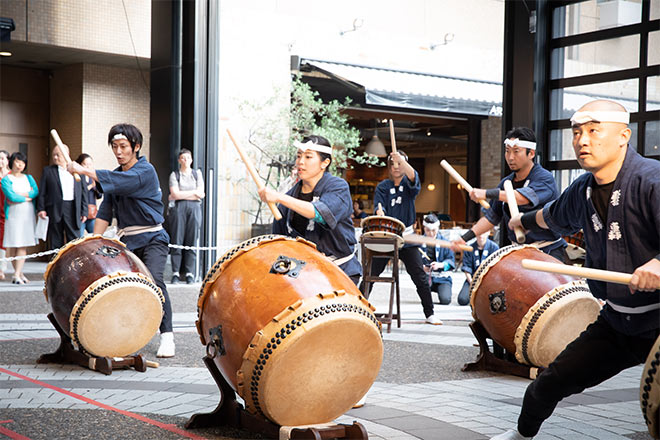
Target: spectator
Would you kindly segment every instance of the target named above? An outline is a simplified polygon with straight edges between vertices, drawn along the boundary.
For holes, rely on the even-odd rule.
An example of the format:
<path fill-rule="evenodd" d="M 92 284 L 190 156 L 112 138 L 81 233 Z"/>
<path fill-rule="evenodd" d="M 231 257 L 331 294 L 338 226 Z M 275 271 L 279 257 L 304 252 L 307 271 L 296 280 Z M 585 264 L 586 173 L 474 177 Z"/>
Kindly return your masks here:
<path fill-rule="evenodd" d="M 37 241 L 34 234 L 35 222 L 35 216 L 33 200 L 38 194 L 38 188 L 32 176 L 23 173 L 27 167 L 27 157 L 19 152 L 14 152 L 9 159 L 10 173 L 3 178 L 1 182 L 2 190 L 6 199 L 5 208 L 5 215 L 6 219 L 3 245 L 7 250 L 7 255 L 11 257 L 18 256 L 25 256 L 27 247 L 36 245 Z M 14 274 L 12 284 L 24 284 L 29 282 L 22 271 L 24 264 L 24 259 L 13 260 Z"/>
<path fill-rule="evenodd" d="M 431 290 L 437 293 L 441 305 L 450 305 L 452 296 L 452 280 L 450 271 L 455 269 L 455 260 L 454 251 L 447 248 L 436 246 L 427 246 L 425 243 L 420 249 L 423 258 L 425 271 L 430 274 L 430 286 Z M 424 231 L 426 236 L 444 241 L 444 238 L 439 231 L 440 222 L 434 214 L 429 214 L 423 220 Z"/>
<path fill-rule="evenodd" d="M 355 219 L 360 220 L 367 217 L 367 213 L 363 211 L 364 207 L 363 202 L 360 200 L 355 200 L 353 203 L 353 211 L 352 218 Z"/>
<path fill-rule="evenodd" d="M 41 179 L 37 204 L 38 216 L 44 219 L 48 216 L 48 226 L 47 239 L 50 249 L 60 248 L 63 244 L 78 237 L 82 224 L 86 221 L 87 211 L 87 191 L 83 180 L 76 182 L 72 174 L 66 171 L 66 159 L 57 145 L 52 151 L 52 160 L 54 164 L 44 168 Z"/>
<path fill-rule="evenodd" d="M 203 176 L 201 170 L 195 170 L 191 168 L 192 162 L 192 153 L 186 149 L 182 149 L 178 155 L 179 170 L 172 172 L 169 179 L 170 201 L 175 201 L 175 206 L 170 212 L 170 223 L 171 243 L 186 246 L 195 246 L 198 238 L 201 225 L 202 213 L 201 200 L 205 197 Z M 186 282 L 191 285 L 194 281 L 194 277 L 196 258 L 196 251 L 172 248 L 170 252 L 173 275 L 171 283 L 179 283 L 180 275 L 185 273 Z"/>
<path fill-rule="evenodd" d="M 4 247 L 2 246 L 4 234 L 5 222 L 5 212 L 4 214 L 5 199 L 4 192 L 0 190 L 0 259 L 5 258 L 6 254 Z M 8 162 L 9 158 L 9 153 L 5 150 L 0 150 L 0 180 L 6 176 L 9 172 Z M 5 272 L 7 265 L 5 260 L 0 260 L 0 280 L 5 280 Z"/>
<path fill-rule="evenodd" d="M 86 230 L 89 234 L 93 233 L 95 220 L 98 210 L 96 200 L 101 199 L 102 196 L 96 185 L 96 182 L 88 176 L 81 176 L 87 191 L 87 220 L 82 223 L 79 236 L 82 237 Z M 83 152 L 75 161 L 86 168 L 93 168 L 93 161 L 91 156 Z"/>
<path fill-rule="evenodd" d="M 488 238 L 489 234 L 489 230 L 476 237 L 476 248 L 473 243 L 473 251 L 469 252 L 465 250 L 463 254 L 462 269 L 465 274 L 466 278 L 458 297 L 458 301 L 459 305 L 467 305 L 470 301 L 470 286 L 474 273 L 481 263 L 490 255 L 500 248 L 499 246 Z"/>

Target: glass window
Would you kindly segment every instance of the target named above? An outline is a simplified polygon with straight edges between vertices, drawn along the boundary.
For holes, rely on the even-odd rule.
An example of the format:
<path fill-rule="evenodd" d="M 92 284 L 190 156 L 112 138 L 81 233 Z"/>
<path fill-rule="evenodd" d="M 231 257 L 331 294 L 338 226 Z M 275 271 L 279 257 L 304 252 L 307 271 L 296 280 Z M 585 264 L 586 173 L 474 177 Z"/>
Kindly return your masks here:
<path fill-rule="evenodd" d="M 559 191 L 562 192 L 575 180 L 581 175 L 585 173 L 585 170 L 581 169 L 561 170 L 552 170 L 553 177 L 554 177 L 558 187 Z"/>
<path fill-rule="evenodd" d="M 656 31 L 654 32 L 650 32 L 648 38 L 648 53 L 647 64 L 650 65 L 660 64 L 660 31 Z"/>
<path fill-rule="evenodd" d="M 605 83 L 591 84 L 552 90 L 550 98 L 550 120 L 569 119 L 576 110 L 586 103 L 596 99 L 608 99 L 616 101 L 625 107 L 630 112 L 638 112 L 638 93 L 639 79 L 630 79 Z"/>
<path fill-rule="evenodd" d="M 559 48 L 552 50 L 551 65 L 551 78 L 554 79 L 592 74 L 639 67 L 640 35 L 634 35 L 628 36 Z"/>
<path fill-rule="evenodd" d="M 660 110 L 660 76 L 653 76 L 647 78 L 647 98 L 646 109 L 647 111 L 656 110 Z"/>
<path fill-rule="evenodd" d="M 557 8 L 553 12 L 553 38 L 568 36 L 637 23 L 641 22 L 641 13 L 642 5 L 640 0 L 590 0 Z M 659 0 L 652 2 L 652 16 L 654 7 L 658 9 L 658 5 L 653 5 Z"/>
<path fill-rule="evenodd" d="M 559 129 L 550 131 L 549 157 L 549 161 L 571 160 L 575 160 L 575 155 L 572 146 L 572 129 Z"/>
<path fill-rule="evenodd" d="M 660 0 L 651 0 L 650 5 L 650 18 L 651 20 L 658 19 L 660 18 Z"/>
<path fill-rule="evenodd" d="M 645 138 L 645 142 L 644 155 L 651 157 L 660 157 L 660 121 L 649 121 L 646 123 Z"/>

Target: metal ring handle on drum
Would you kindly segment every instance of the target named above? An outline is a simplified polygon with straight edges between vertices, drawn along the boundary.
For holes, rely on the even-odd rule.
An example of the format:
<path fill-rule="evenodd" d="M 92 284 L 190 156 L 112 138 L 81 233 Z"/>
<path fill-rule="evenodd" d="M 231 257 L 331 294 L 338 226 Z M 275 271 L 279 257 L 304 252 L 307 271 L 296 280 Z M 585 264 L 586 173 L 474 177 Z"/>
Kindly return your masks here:
<path fill-rule="evenodd" d="M 206 346 L 206 352 L 208 356 L 212 359 L 219 355 L 220 356 L 226 354 L 222 334 L 222 325 L 217 325 L 219 326 L 209 329 L 209 333 L 210 339 Z M 213 352 L 210 350 L 213 349 Z"/>

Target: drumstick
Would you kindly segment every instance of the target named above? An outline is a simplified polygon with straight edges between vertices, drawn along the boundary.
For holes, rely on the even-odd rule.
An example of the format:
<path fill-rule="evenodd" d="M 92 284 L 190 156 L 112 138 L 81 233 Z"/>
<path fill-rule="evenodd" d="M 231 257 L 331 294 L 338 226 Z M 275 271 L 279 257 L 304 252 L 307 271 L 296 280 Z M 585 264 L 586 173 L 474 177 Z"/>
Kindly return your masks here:
<path fill-rule="evenodd" d="M 446 160 L 442 160 L 440 164 L 458 183 L 462 185 L 465 190 L 469 193 L 473 188 Z M 489 203 L 485 200 L 480 200 L 479 204 L 486 209 L 490 209 Z"/>
<path fill-rule="evenodd" d="M 452 243 L 448 241 L 420 235 L 416 234 L 408 234 L 403 237 L 405 243 L 416 244 L 426 244 L 446 248 L 452 248 Z M 467 251 L 471 251 L 474 249 L 468 245 L 457 245 L 462 250 Z"/>
<path fill-rule="evenodd" d="M 523 259 L 521 263 L 523 268 L 540 271 L 576 276 L 596 280 L 610 282 L 620 284 L 629 284 L 633 274 L 612 271 L 581 267 L 556 263 L 545 262 L 536 260 L 527 259 Z"/>
<path fill-rule="evenodd" d="M 158 368 L 160 366 L 159 362 L 152 361 L 146 360 L 146 366 L 152 368 Z"/>
<path fill-rule="evenodd" d="M 384 211 L 380 202 L 378 203 L 378 207 L 377 211 L 381 211 L 384 212 Z"/>
<path fill-rule="evenodd" d="M 56 144 L 60 149 L 65 160 L 67 165 L 72 162 L 71 157 L 70 159 L 68 147 L 63 143 L 59 135 L 55 129 L 51 129 L 50 133 Z M 75 180 L 79 182 L 81 179 L 78 173 L 73 173 Z"/>
<path fill-rule="evenodd" d="M 242 149 L 234 138 L 229 129 L 226 130 L 240 157 L 241 158 L 257 186 L 259 190 L 263 189 L 264 185 L 259 176 L 251 161 Z M 267 202 L 268 206 L 276 220 L 280 220 L 282 216 L 280 212 L 275 203 L 271 202 Z"/>
<path fill-rule="evenodd" d="M 514 190 L 510 179 L 504 180 L 504 187 L 510 212 L 512 218 L 518 216 L 519 212 Z M 515 227 L 514 232 L 518 243 L 524 243 L 526 239 L 524 231 L 521 227 Z"/>
<path fill-rule="evenodd" d="M 389 120 L 390 135 L 392 152 L 396 153 L 397 152 L 395 136 L 393 121 L 394 120 L 390 119 Z"/>

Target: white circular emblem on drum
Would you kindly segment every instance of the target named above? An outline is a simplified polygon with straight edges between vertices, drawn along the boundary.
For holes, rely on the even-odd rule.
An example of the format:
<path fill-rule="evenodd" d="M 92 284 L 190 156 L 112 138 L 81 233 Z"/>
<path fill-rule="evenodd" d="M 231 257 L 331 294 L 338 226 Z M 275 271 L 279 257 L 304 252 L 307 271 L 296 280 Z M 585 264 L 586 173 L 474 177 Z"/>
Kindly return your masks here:
<path fill-rule="evenodd" d="M 89 353 L 96 356 L 119 357 L 130 355 L 144 347 L 155 334 L 159 327 L 162 318 L 164 297 L 160 290 L 149 277 L 140 273 L 130 272 L 119 272 L 101 278 L 88 286 L 78 299 L 70 314 L 70 335 L 74 343 Z"/>

